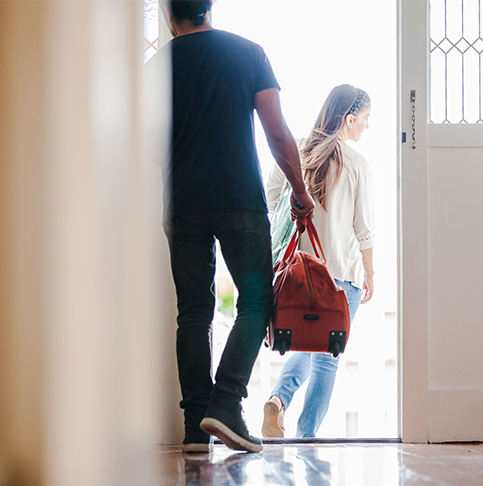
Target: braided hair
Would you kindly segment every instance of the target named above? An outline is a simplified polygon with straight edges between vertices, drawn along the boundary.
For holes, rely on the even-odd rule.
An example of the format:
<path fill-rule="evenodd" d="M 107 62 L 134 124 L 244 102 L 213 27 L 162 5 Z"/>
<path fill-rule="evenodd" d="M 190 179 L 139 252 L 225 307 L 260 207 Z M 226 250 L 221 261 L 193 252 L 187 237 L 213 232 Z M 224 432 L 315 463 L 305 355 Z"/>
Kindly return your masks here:
<path fill-rule="evenodd" d="M 347 115 L 351 114 L 357 117 L 371 102 L 370 98 L 366 92 L 346 84 L 337 87 L 332 90 L 326 100 L 318 116 L 305 146 L 301 151 L 304 174 L 308 189 L 314 199 L 320 203 L 323 208 L 327 211 L 327 197 L 337 184 L 341 176 L 343 165 L 343 160 L 340 143 L 338 139 Z"/>
<path fill-rule="evenodd" d="M 210 11 L 212 6 L 212 0 L 170 0 L 170 9 L 174 18 L 179 21 L 186 19 L 188 19 L 196 26 L 202 25 L 205 19 L 206 13 Z"/>
<path fill-rule="evenodd" d="M 361 89 L 357 89 L 358 93 L 357 99 L 355 101 L 348 113 L 353 115 L 356 116 L 365 108 L 370 104 L 370 99 L 366 92 L 365 91 Z"/>

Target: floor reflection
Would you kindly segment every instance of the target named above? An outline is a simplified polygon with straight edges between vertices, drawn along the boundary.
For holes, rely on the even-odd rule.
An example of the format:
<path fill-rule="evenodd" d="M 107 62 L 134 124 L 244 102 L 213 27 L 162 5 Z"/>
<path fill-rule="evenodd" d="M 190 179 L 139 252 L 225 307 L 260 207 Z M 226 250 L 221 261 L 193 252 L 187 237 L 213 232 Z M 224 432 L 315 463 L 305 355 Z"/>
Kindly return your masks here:
<path fill-rule="evenodd" d="M 330 486 L 331 482 L 330 480 L 332 476 L 331 471 L 331 465 L 328 461 L 320 459 L 318 449 L 314 447 L 309 448 L 305 447 L 297 447 L 297 459 L 303 461 L 305 468 L 305 481 L 308 486 Z"/>
<path fill-rule="evenodd" d="M 228 485 L 236 484 L 237 485 L 260 484 L 260 477 L 258 474 L 258 483 L 253 482 L 253 472 L 256 476 L 256 471 L 247 467 L 252 463 L 257 462 L 262 464 L 264 459 L 262 454 L 232 453 L 225 458 L 225 454 L 228 450 L 221 450 L 215 447 L 215 452 L 209 455 L 183 454 L 185 483 L 180 483 L 186 486 Z"/>
<path fill-rule="evenodd" d="M 276 486 L 417 486 L 423 484 L 427 486 L 483 485 L 483 444 L 473 444 L 420 445 L 414 444 L 323 444 L 285 445 L 266 445 L 261 454 L 235 453 L 222 445 L 216 445 L 212 454 L 182 454 L 179 448 L 162 448 L 160 456 L 161 486 L 232 486 L 237 485 Z"/>

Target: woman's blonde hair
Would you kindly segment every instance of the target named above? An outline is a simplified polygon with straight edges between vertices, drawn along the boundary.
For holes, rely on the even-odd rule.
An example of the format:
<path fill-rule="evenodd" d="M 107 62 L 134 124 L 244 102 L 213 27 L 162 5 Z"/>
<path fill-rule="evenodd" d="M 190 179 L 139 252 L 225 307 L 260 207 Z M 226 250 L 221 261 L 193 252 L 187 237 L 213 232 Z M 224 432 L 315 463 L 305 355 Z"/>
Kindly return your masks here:
<path fill-rule="evenodd" d="M 301 151 L 303 168 L 308 189 L 312 196 L 327 210 L 327 197 L 337 184 L 341 176 L 343 165 L 343 160 L 338 137 L 343 127 L 346 116 L 352 113 L 355 117 L 369 105 L 371 101 L 367 93 L 348 84 L 344 84 L 333 89 L 325 101 L 304 147 Z"/>

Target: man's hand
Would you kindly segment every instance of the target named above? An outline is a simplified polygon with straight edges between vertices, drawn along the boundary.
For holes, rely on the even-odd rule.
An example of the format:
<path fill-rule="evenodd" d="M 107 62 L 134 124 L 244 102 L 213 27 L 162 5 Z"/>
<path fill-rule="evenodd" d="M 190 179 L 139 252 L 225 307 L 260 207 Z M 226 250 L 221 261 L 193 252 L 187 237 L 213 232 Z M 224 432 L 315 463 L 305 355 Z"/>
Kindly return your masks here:
<path fill-rule="evenodd" d="M 312 218 L 315 205 L 313 200 L 311 196 L 307 192 L 299 193 L 294 193 L 292 190 L 291 200 L 292 210 L 291 208 L 292 219 L 296 219 L 299 217 L 307 217 Z"/>

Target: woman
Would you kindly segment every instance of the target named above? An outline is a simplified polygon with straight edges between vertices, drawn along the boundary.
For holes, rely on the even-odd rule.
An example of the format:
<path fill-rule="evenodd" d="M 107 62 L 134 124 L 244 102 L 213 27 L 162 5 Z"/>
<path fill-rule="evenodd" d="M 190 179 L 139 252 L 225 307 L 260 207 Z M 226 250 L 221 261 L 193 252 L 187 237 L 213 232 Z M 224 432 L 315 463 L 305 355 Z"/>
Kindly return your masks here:
<path fill-rule="evenodd" d="M 306 184 L 316 203 L 313 221 L 321 240 L 329 269 L 337 284 L 343 288 L 348 299 L 351 323 L 360 303 L 367 303 L 372 297 L 374 289 L 373 250 L 374 237 L 373 228 L 373 203 L 371 170 L 365 158 L 345 142 L 358 141 L 368 124 L 371 109 L 369 96 L 362 90 L 349 85 L 342 85 L 333 89 L 324 103 L 308 139 L 301 143 L 301 154 Z M 315 437 L 329 406 L 339 360 L 328 353 L 294 352 L 285 364 L 269 400 L 265 403 L 262 433 L 264 437 L 284 437 L 283 416 L 298 388 L 309 378 L 303 409 L 297 424 L 296 437 Z M 279 199 L 285 180 L 282 172 L 275 165 L 267 184 L 267 197 L 270 211 L 274 209 Z M 299 249 L 314 254 L 308 237 L 303 234 Z"/>

